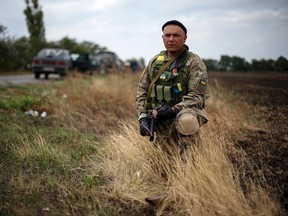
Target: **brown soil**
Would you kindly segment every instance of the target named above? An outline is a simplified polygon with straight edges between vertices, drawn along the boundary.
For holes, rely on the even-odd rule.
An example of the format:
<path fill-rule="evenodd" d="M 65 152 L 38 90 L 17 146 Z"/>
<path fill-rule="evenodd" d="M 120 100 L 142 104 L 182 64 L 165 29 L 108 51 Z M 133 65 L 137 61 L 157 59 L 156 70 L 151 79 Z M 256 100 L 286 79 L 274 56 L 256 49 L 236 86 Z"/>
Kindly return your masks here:
<path fill-rule="evenodd" d="M 268 130 L 246 130 L 244 138 L 234 140 L 236 145 L 237 146 L 243 149 L 254 162 L 259 174 L 263 174 L 270 185 L 272 189 L 272 193 L 276 194 L 280 201 L 286 213 L 288 213 L 288 128 L 288 74 L 277 74 L 269 73 L 265 74 L 261 73 L 220 73 L 209 72 L 209 81 L 210 85 L 218 85 L 228 90 L 232 89 L 242 96 L 244 96 L 246 101 L 250 104 L 257 107 L 260 113 L 259 116 L 264 117 L 265 127 Z"/>

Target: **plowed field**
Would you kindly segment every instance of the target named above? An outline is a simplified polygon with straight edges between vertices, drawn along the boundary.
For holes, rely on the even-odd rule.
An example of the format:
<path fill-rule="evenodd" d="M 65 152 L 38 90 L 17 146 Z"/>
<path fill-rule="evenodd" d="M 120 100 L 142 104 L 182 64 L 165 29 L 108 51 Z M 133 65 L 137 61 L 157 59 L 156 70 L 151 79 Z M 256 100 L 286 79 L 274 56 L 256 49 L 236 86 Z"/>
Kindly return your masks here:
<path fill-rule="evenodd" d="M 263 119 L 262 121 L 265 123 L 265 130 L 247 131 L 246 137 L 235 141 L 235 144 L 244 150 L 254 161 L 260 172 L 264 173 L 264 175 L 268 183 L 275 189 L 275 193 L 278 193 L 281 203 L 288 214 L 288 74 L 266 74 L 234 73 L 218 73 L 209 72 L 209 82 L 211 86 L 217 84 L 228 90 L 232 90 L 245 97 L 247 102 L 258 110 L 259 114 Z"/>

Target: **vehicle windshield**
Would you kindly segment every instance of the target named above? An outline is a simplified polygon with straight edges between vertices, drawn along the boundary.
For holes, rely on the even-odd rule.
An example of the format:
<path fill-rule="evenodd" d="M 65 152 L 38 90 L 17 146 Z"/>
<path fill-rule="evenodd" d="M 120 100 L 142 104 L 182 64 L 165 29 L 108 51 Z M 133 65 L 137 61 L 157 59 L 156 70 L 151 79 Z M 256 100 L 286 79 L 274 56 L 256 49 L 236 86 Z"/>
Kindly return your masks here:
<path fill-rule="evenodd" d="M 48 57 L 46 56 L 55 57 L 63 57 L 67 56 L 67 52 L 65 50 L 55 49 L 45 49 L 41 50 L 38 54 L 39 57 Z"/>

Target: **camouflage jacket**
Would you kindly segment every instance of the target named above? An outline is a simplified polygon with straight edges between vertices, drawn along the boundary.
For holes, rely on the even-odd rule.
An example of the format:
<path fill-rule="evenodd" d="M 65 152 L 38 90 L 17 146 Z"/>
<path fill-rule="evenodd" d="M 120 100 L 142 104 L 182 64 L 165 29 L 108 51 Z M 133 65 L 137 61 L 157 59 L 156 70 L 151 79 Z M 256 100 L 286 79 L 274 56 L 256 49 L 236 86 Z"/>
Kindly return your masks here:
<path fill-rule="evenodd" d="M 182 108 L 191 108 L 196 111 L 200 125 L 207 123 L 208 119 L 206 114 L 204 110 L 208 80 L 207 70 L 205 65 L 199 56 L 187 50 L 187 54 L 182 62 L 181 66 L 178 71 L 181 78 L 181 84 L 185 89 L 184 93 L 181 97 L 181 100 L 175 104 L 171 104 Z M 161 52 L 161 53 L 153 57 L 149 62 L 147 66 L 142 73 L 138 83 L 138 86 L 136 100 L 136 105 L 139 118 L 140 119 L 147 116 L 148 110 L 152 108 L 147 106 L 147 95 L 150 84 L 153 78 L 157 73 L 161 67 L 157 67 L 157 63 L 159 66 L 159 59 L 163 60 L 163 66 L 168 60 L 165 50 Z M 172 71 L 172 65 L 164 71 Z M 160 55 L 164 55 L 163 57 Z"/>

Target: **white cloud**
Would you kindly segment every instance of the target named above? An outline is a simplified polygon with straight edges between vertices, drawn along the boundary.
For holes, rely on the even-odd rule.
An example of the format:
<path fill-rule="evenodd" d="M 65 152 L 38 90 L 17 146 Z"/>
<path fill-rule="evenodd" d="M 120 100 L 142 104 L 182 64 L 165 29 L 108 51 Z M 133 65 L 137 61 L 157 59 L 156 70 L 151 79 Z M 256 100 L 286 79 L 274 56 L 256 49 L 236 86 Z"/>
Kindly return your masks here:
<path fill-rule="evenodd" d="M 114 7 L 120 4 L 121 1 L 117 0 L 94 0 L 91 6 L 92 11 L 93 10 L 100 11 L 108 9 L 108 10 L 112 7 Z"/>
<path fill-rule="evenodd" d="M 178 19 L 188 28 L 188 36 L 187 43 L 191 50 L 203 57 L 219 59 L 221 54 L 238 55 L 248 59 L 255 58 L 276 58 L 282 55 L 288 57 L 288 45 L 286 41 L 288 37 L 288 5 L 285 0 L 221 0 L 215 1 L 209 0 L 195 1 L 180 0 L 173 3 L 162 0 L 80 0 L 39 0 L 44 12 L 44 20 L 47 40 L 59 40 L 65 36 L 81 41 L 87 40 L 109 48 L 123 58 L 138 57 L 143 57 L 147 60 L 164 48 L 161 39 L 161 27 L 163 23 L 171 19 Z M 23 11 L 25 7 L 24 0 L 0 1 L 0 23 L 7 27 L 10 34 L 18 37 L 28 35 Z"/>

